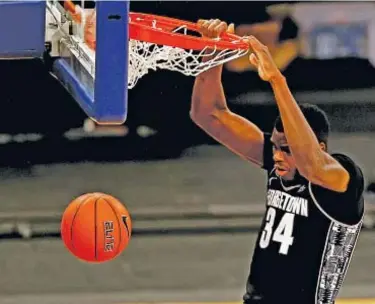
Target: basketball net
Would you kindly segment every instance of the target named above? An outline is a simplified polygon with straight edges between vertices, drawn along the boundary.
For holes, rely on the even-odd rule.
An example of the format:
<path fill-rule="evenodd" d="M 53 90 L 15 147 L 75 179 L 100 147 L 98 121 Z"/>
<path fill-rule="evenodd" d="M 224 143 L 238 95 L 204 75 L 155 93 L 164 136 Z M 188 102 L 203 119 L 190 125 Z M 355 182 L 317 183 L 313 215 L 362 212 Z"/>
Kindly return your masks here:
<path fill-rule="evenodd" d="M 249 49 L 228 49 L 203 47 L 199 50 L 187 49 L 169 45 L 163 45 L 129 38 L 129 51 L 128 56 L 129 60 L 128 73 L 128 88 L 131 89 L 135 86 L 139 79 L 151 71 L 161 69 L 179 72 L 187 76 L 196 76 L 205 71 L 246 54 Z M 79 14 L 85 14 L 85 10 L 81 9 L 79 13 L 76 13 L 75 20 L 77 22 L 85 21 L 83 26 L 84 30 L 84 42 L 93 50 L 95 50 L 96 44 L 96 11 L 94 10 L 90 13 L 80 17 Z M 188 38 L 188 26 L 181 24 L 180 26 L 172 30 L 171 33 L 176 33 L 184 35 Z M 156 19 L 152 21 L 152 28 L 158 28 L 158 20 Z M 129 17 L 129 22 L 136 21 Z M 238 37 L 238 41 L 242 41 L 242 38 Z M 233 41 L 235 46 L 236 41 Z"/>

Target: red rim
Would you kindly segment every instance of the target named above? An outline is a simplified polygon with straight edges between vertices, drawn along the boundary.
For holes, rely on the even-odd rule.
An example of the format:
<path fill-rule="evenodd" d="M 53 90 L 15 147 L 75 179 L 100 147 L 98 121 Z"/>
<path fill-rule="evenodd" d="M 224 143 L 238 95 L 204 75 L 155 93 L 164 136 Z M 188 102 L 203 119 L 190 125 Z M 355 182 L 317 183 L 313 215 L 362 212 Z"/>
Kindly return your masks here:
<path fill-rule="evenodd" d="M 130 11 L 129 34 L 130 38 L 133 39 L 152 43 L 195 50 L 202 50 L 207 47 L 211 48 L 215 48 L 219 50 L 229 49 L 234 50 L 248 50 L 249 47 L 247 43 L 243 42 L 239 36 L 232 34 L 225 33 L 221 36 L 219 41 L 212 39 L 171 32 L 180 26 L 186 26 L 188 30 L 198 32 L 197 25 L 191 22 L 172 18 L 155 15 L 131 12 Z M 152 26 L 156 20 L 156 27 Z"/>

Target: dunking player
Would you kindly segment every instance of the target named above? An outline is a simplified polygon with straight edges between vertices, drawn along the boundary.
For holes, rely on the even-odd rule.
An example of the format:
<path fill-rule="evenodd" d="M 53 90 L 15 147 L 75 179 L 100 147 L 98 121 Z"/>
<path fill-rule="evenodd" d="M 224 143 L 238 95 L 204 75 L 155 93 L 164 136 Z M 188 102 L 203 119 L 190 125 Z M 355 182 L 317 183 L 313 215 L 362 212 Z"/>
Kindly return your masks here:
<path fill-rule="evenodd" d="M 194 122 L 218 141 L 245 159 L 252 162 L 266 170 L 268 175 L 266 209 L 255 247 L 243 303 L 280 304 L 323 304 L 334 303 L 347 271 L 361 227 L 364 210 L 364 205 L 362 195 L 364 184 L 363 176 L 358 166 L 345 154 L 329 154 L 327 150 L 329 125 L 325 112 L 313 105 L 298 105 L 288 87 L 286 80 L 276 66 L 267 48 L 254 37 L 249 37 L 248 42 L 253 52 L 248 59 L 256 67 L 262 80 L 269 82 L 273 90 L 280 115 L 276 120 L 272 134 L 265 134 L 257 126 L 232 112 L 228 109 L 221 81 L 222 66 L 215 67 L 197 77 L 193 88 L 191 115 Z M 198 21 L 202 35 L 215 38 L 225 31 L 233 32 L 233 25 L 228 26 L 219 20 Z"/>

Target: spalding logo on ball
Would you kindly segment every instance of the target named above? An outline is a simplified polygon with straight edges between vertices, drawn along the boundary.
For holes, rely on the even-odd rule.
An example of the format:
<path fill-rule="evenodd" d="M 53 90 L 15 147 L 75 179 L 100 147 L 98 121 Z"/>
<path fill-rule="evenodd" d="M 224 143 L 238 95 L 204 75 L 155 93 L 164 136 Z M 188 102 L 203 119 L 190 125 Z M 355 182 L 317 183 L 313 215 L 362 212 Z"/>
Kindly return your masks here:
<path fill-rule="evenodd" d="M 73 200 L 68 206 L 63 214 L 61 225 L 61 234 L 64 244 L 73 255 L 82 260 L 89 262 L 103 262 L 108 261 L 118 256 L 127 246 L 131 237 L 132 229 L 132 224 L 129 212 L 119 200 L 110 195 L 102 193 L 87 193 Z"/>

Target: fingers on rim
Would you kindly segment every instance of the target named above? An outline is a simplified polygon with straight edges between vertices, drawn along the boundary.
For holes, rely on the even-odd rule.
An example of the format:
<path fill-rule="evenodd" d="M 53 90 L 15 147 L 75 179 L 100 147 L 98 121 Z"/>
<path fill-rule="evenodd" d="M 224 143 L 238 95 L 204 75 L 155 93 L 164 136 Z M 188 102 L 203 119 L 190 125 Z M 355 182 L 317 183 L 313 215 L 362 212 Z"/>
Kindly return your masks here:
<path fill-rule="evenodd" d="M 213 20 L 210 24 L 209 23 L 208 30 L 211 32 L 215 31 L 217 27 L 218 27 L 221 22 L 219 19 L 217 19 Z"/>
<path fill-rule="evenodd" d="M 208 20 L 204 19 L 199 19 L 197 22 L 198 26 L 200 27 L 200 31 L 204 34 L 209 36 L 213 36 L 213 37 L 221 34 L 224 32 L 234 32 L 234 24 L 232 23 L 228 26 L 229 25 L 225 22 L 218 19 L 212 19 Z"/>

